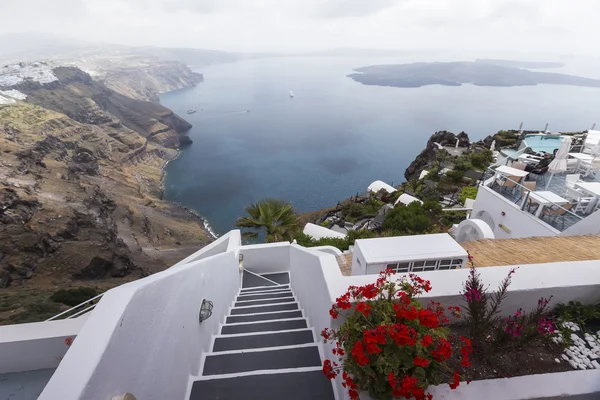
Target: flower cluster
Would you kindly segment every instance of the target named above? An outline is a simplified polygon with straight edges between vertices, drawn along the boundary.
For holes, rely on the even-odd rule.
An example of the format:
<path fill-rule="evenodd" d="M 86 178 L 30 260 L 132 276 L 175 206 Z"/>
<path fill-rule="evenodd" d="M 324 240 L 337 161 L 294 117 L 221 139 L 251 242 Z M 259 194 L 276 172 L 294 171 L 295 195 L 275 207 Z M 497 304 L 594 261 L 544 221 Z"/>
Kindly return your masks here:
<path fill-rule="evenodd" d="M 337 298 L 330 311 L 332 318 L 338 318 L 343 313 L 346 320 L 339 329 L 325 329 L 320 333 L 325 340 L 336 344 L 331 353 L 339 357 L 340 365 L 327 359 L 323 366 L 323 372 L 330 380 L 342 374 L 343 386 L 347 388 L 351 399 L 357 399 L 359 391 L 366 391 L 376 396 L 423 400 L 432 398 L 425 391 L 429 385 L 443 383 L 436 380 L 449 372 L 451 386 L 457 387 L 460 381 L 460 372 L 450 370 L 446 363 L 453 355 L 452 347 L 447 338 L 449 330 L 443 326 L 450 322 L 445 314 L 446 310 L 440 303 L 431 302 L 424 308 L 414 297 L 431 290 L 431 283 L 413 274 L 392 281 L 393 269 L 381 273 L 376 283 L 358 287 L 352 285 L 344 295 Z M 461 349 L 461 363 L 463 367 L 470 366 L 471 343 L 469 339 L 461 338 L 463 345 Z M 447 307 L 453 316 L 460 317 L 460 307 Z"/>

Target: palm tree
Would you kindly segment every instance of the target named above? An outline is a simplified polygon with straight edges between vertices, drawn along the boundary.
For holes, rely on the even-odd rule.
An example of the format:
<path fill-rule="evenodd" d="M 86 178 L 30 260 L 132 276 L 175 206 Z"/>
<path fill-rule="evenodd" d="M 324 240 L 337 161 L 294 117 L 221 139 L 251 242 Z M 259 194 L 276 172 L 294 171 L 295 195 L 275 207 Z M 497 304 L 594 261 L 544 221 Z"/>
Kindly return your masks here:
<path fill-rule="evenodd" d="M 289 241 L 293 241 L 293 236 L 299 228 L 299 220 L 291 204 L 285 201 L 271 198 L 267 198 L 259 201 L 255 204 L 251 204 L 244 209 L 249 216 L 239 217 L 236 222 L 236 226 L 242 228 L 249 228 L 255 230 L 262 230 L 266 232 L 266 242 Z M 258 232 L 244 232 L 243 236 L 246 238 L 255 238 L 259 236 Z"/>

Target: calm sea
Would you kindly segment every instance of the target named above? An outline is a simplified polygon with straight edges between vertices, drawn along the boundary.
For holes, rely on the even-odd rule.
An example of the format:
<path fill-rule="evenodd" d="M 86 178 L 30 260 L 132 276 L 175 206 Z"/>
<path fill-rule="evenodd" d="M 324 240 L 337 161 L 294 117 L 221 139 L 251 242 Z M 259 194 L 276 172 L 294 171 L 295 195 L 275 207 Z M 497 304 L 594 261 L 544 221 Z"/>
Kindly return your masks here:
<path fill-rule="evenodd" d="M 215 233 L 220 234 L 233 228 L 235 219 L 243 213 L 244 206 L 267 196 L 289 200 L 299 212 L 324 208 L 365 189 L 375 179 L 397 184 L 403 181 L 405 168 L 423 148 L 430 135 L 439 130 L 466 131 L 472 140 L 478 140 L 501 129 L 517 128 L 522 120 L 526 129 L 542 129 L 547 121 L 551 130 L 585 130 L 595 121 L 600 122 L 600 89 L 547 85 L 528 87 L 497 88 L 466 85 L 460 87 L 430 86 L 419 88 L 393 88 L 362 85 L 346 77 L 356 67 L 378 64 L 409 62 L 400 59 L 305 58 L 269 58 L 214 65 L 201 69 L 206 81 L 194 88 L 167 93 L 161 96 L 161 102 L 195 125 L 189 133 L 195 144 L 183 150 L 179 158 L 167 165 L 166 197 L 191 208 L 207 218 Z M 185 115 L 189 108 L 198 109 L 195 114 Z"/>

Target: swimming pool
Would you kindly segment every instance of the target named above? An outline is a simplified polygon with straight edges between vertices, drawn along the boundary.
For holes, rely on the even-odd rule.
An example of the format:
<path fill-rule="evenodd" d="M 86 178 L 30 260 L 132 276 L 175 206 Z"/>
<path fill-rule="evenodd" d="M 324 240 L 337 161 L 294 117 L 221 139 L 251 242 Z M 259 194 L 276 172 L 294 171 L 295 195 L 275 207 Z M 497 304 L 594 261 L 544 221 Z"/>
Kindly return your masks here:
<path fill-rule="evenodd" d="M 533 151 L 537 153 L 542 152 L 552 153 L 554 150 L 559 148 L 561 144 L 561 136 L 533 135 L 529 135 L 524 138 L 522 145 L 521 143 L 520 149 L 526 147 L 530 147 Z"/>

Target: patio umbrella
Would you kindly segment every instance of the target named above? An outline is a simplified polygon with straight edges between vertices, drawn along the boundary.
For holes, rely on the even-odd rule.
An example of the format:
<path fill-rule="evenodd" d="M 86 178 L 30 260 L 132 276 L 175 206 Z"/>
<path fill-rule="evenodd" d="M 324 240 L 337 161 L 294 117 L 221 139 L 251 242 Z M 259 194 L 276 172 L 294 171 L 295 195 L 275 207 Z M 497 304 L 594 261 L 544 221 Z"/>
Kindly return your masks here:
<path fill-rule="evenodd" d="M 495 151 L 495 148 L 496 142 L 494 139 L 490 146 L 490 151 L 493 151 L 491 152 Z"/>
<path fill-rule="evenodd" d="M 570 151 L 572 140 L 570 137 L 564 137 L 563 140 L 554 160 L 550 163 L 548 167 L 548 171 L 551 175 L 546 185 L 547 189 L 555 173 L 559 173 L 567 171 L 567 160 L 569 151 Z"/>

